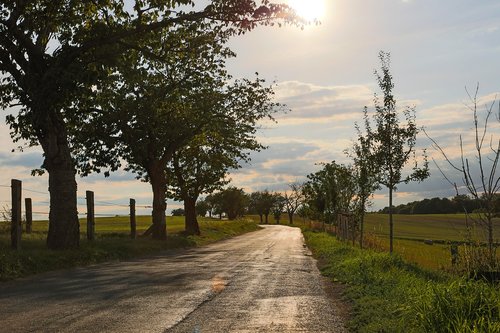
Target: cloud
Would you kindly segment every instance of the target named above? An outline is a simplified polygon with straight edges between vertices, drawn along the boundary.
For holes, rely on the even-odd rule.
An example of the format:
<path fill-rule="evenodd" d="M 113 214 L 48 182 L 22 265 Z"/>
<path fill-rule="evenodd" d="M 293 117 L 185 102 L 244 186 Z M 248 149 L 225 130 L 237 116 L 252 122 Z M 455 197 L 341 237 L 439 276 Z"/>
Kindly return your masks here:
<path fill-rule="evenodd" d="M 288 81 L 279 84 L 275 89 L 276 95 L 276 100 L 287 105 L 292 111 L 284 115 L 279 116 L 278 119 L 331 119 L 335 117 L 339 120 L 352 119 L 353 113 L 359 113 L 365 105 L 369 105 L 373 97 L 373 92 L 370 87 L 361 85 L 339 86 L 323 86 L 296 81 Z"/>

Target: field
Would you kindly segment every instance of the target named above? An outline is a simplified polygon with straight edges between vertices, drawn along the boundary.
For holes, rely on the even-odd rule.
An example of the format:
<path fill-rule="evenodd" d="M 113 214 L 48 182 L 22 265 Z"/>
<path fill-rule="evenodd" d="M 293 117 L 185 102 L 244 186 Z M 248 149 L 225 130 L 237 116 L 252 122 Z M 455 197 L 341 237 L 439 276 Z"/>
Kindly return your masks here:
<path fill-rule="evenodd" d="M 60 251 L 51 251 L 46 248 L 45 243 L 48 225 L 48 221 L 33 221 L 33 233 L 28 235 L 23 232 L 20 251 L 10 250 L 10 236 L 8 224 L 4 222 L 0 222 L 0 280 L 8 280 L 28 275 L 56 269 L 87 265 L 110 260 L 122 260 L 154 254 L 169 249 L 199 246 L 255 230 L 259 228 L 252 220 L 244 219 L 233 221 L 199 218 L 201 236 L 185 236 L 180 232 L 184 230 L 184 222 L 183 217 L 167 217 L 167 241 L 153 241 L 148 238 L 140 238 L 133 240 L 129 238 L 130 231 L 129 220 L 128 216 L 118 217 L 96 218 L 96 239 L 92 241 L 86 241 L 86 221 L 81 219 L 80 224 L 81 240 L 79 249 Z M 137 231 L 139 235 L 151 225 L 151 216 L 137 216 Z"/>
<path fill-rule="evenodd" d="M 450 242 L 461 242 L 467 240 L 467 232 L 464 214 L 449 214 L 403 215 L 396 214 L 394 217 L 394 232 L 395 236 L 394 245 L 395 252 L 401 254 L 405 259 L 418 264 L 424 267 L 435 269 L 450 269 L 451 265 Z M 369 238 L 373 237 L 379 242 L 379 246 L 387 250 L 389 247 L 389 216 L 384 214 L 367 214 L 366 219 L 365 230 Z M 473 238 L 480 241 L 486 240 L 485 235 L 483 230 L 477 227 L 472 230 Z M 500 219 L 495 219 L 494 237 L 495 242 L 500 242 Z M 425 244 L 423 240 L 433 240 L 435 244 L 431 245 Z"/>

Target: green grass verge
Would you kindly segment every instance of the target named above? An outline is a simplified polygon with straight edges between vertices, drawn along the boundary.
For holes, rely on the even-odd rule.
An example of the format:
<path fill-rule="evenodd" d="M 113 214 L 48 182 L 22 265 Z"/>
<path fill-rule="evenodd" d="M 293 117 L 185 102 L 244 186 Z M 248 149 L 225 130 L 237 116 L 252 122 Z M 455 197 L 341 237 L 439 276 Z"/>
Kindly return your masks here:
<path fill-rule="evenodd" d="M 346 284 L 346 297 L 353 303 L 353 313 L 348 328 L 354 332 L 500 332 L 500 292 L 498 287 L 475 281 L 470 281 L 423 269 L 416 265 L 408 263 L 400 256 L 360 249 L 338 241 L 331 235 L 321 232 L 315 232 L 304 229 L 304 235 L 307 243 L 320 262 L 322 273 L 333 280 Z"/>
<path fill-rule="evenodd" d="M 0 232 L 0 282 L 52 270 L 81 266 L 112 260 L 124 260 L 158 253 L 170 249 L 200 246 L 259 229 L 258 225 L 252 221 L 247 219 L 232 221 L 223 221 L 207 219 L 200 219 L 201 236 L 182 236 L 183 224 L 182 218 L 174 218 L 168 217 L 167 222 L 168 237 L 167 241 L 154 241 L 148 238 L 140 238 L 133 240 L 129 239 L 128 218 L 110 218 L 96 219 L 96 240 L 91 242 L 85 240 L 82 232 L 80 249 L 57 251 L 48 250 L 45 245 L 46 233 L 46 222 L 36 222 L 35 231 L 29 235 L 24 234 L 20 250 L 16 251 L 10 249 L 10 237 L 6 231 Z M 150 218 L 142 217 L 138 220 L 139 230 L 145 230 L 150 222 Z"/>

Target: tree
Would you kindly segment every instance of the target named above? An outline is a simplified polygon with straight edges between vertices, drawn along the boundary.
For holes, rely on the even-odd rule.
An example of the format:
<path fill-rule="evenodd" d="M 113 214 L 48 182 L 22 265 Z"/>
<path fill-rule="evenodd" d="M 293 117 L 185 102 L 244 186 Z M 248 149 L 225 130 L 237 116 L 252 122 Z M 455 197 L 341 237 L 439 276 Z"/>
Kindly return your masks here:
<path fill-rule="evenodd" d="M 203 217 L 205 217 L 208 212 L 209 214 L 211 208 L 209 203 L 205 200 L 203 199 L 201 199 L 196 202 L 196 207 L 195 207 L 197 215 Z"/>
<path fill-rule="evenodd" d="M 251 30 L 259 24 L 269 25 L 279 20 L 283 22 L 297 20 L 289 6 L 273 4 L 265 0 L 262 6 L 251 0 L 234 1 L 226 0 L 213 0 L 204 8 L 198 11 L 182 11 L 181 5 L 194 5 L 194 0 L 154 1 L 135 0 L 132 4 L 115 0 L 97 2 L 60 0 L 56 1 L 37 0 L 33 1 L 5 1 L 0 4 L 0 72 L 3 76 L 0 85 L 0 107 L 4 108 L 15 105 L 21 106 L 20 113 L 6 117 L 14 141 L 26 140 L 30 146 L 40 145 L 45 153 L 42 167 L 49 175 L 50 209 L 47 244 L 50 249 L 61 249 L 79 246 L 79 229 L 76 194 L 76 170 L 73 149 L 79 129 L 88 122 L 87 110 L 75 107 L 76 102 L 94 93 L 93 89 L 100 80 L 107 78 L 110 70 L 127 50 L 147 51 L 141 45 L 142 41 L 156 39 L 168 40 L 170 32 L 182 23 L 202 24 L 222 29 L 228 34 L 239 34 Z"/>
<path fill-rule="evenodd" d="M 353 160 L 353 171 L 356 188 L 356 199 L 354 207 L 356 219 L 358 220 L 357 226 L 360 235 L 359 240 L 360 248 L 363 248 L 364 224 L 364 219 L 367 207 L 370 198 L 379 187 L 376 177 L 376 172 L 374 158 L 370 150 L 370 141 L 362 131 L 359 125 L 356 122 L 355 126 L 358 136 L 357 141 L 353 143 L 351 150 L 346 153 L 351 156 Z M 370 124 L 367 115 L 366 109 L 365 107 L 364 118 L 365 128 L 367 128 L 369 133 L 371 131 Z"/>
<path fill-rule="evenodd" d="M 308 180 L 304 185 L 303 191 L 306 203 L 313 219 L 318 219 L 326 223 L 332 224 L 336 223 L 337 217 L 340 213 L 350 212 L 352 205 L 352 201 L 355 195 L 355 186 L 351 167 L 336 163 L 334 160 L 333 162 L 320 164 L 324 167 L 318 171 L 307 176 Z"/>
<path fill-rule="evenodd" d="M 185 210 L 181 208 L 176 208 L 178 209 L 173 209 L 172 212 L 172 216 L 185 216 Z"/>
<path fill-rule="evenodd" d="M 286 190 L 284 194 L 285 211 L 287 212 L 289 218 L 289 222 L 292 226 L 293 222 L 293 217 L 297 210 L 302 204 L 304 199 L 303 192 L 303 184 L 299 183 L 290 183 L 289 186 L 291 190 L 289 194 Z"/>
<path fill-rule="evenodd" d="M 238 217 L 243 216 L 248 206 L 248 198 L 243 189 L 234 187 L 228 187 L 220 192 L 221 202 L 221 207 L 222 211 L 226 213 L 229 220 L 233 220 Z"/>
<path fill-rule="evenodd" d="M 127 162 L 126 169 L 137 174 L 138 178 L 151 184 L 153 195 L 152 238 L 162 240 L 166 239 L 165 213 L 166 209 L 166 197 L 169 175 L 167 167 L 179 150 L 204 131 L 207 126 L 218 119 L 226 117 L 225 106 L 232 101 L 225 101 L 225 82 L 230 79 L 225 69 L 225 58 L 232 55 L 231 51 L 224 47 L 225 37 L 220 31 L 191 25 L 185 26 L 177 26 L 166 41 L 148 40 L 143 41 L 148 51 L 147 57 L 134 50 L 125 53 L 108 80 L 104 80 L 96 87 L 94 96 L 81 104 L 94 106 L 88 125 L 83 127 L 78 142 L 82 144 L 76 152 L 77 160 L 82 160 L 81 168 L 84 173 L 109 165 L 112 169 L 123 160 Z M 186 211 L 187 220 L 196 219 L 194 208 L 197 197 L 195 197 Z M 187 49 L 183 45 L 190 45 Z"/>
<path fill-rule="evenodd" d="M 284 196 L 278 193 L 274 193 L 274 205 L 272 209 L 273 216 L 277 224 L 281 224 L 280 223 L 281 216 L 285 208 L 285 200 Z"/>
<path fill-rule="evenodd" d="M 241 163 L 250 161 L 249 151 L 257 151 L 264 148 L 256 139 L 255 134 L 257 126 L 257 121 L 265 117 L 272 119 L 272 115 L 281 106 L 270 101 L 273 94 L 273 89 L 260 86 L 264 82 L 258 79 L 254 82 L 246 80 L 238 81 L 226 90 L 217 109 L 210 112 L 219 115 L 207 124 L 203 133 L 197 136 L 187 145 L 174 154 L 172 162 L 168 170 L 168 176 L 170 180 L 169 196 L 177 200 L 183 200 L 186 212 L 186 233 L 191 234 L 199 234 L 199 228 L 195 211 L 195 203 L 199 195 L 215 191 L 228 183 L 227 174 L 230 169 L 237 169 L 241 167 Z"/>
<path fill-rule="evenodd" d="M 397 190 L 397 186 L 402 183 L 408 183 L 412 181 L 422 181 L 429 176 L 427 157 L 424 150 L 423 157 L 423 166 L 419 167 L 415 152 L 416 138 L 419 131 L 415 122 L 415 109 L 408 107 L 402 112 L 406 121 L 406 125 L 401 125 L 398 111 L 396 107 L 396 101 L 392 93 L 394 87 L 393 78 L 390 72 L 390 53 L 380 51 L 379 56 L 381 64 L 381 72 L 375 71 L 378 85 L 383 94 L 383 102 L 376 94 L 374 100 L 375 111 L 373 118 L 375 124 L 373 129 L 368 125 L 366 129 L 367 133 L 365 139 L 370 144 L 370 154 L 377 169 L 376 181 L 389 189 L 389 213 L 390 235 L 390 252 L 393 253 L 393 237 L 394 233 L 393 222 L 393 192 Z M 403 178 L 403 171 L 411 158 L 413 162 L 412 172 Z M 368 109 L 365 107 L 365 119 L 368 118 Z"/>
<path fill-rule="evenodd" d="M 488 247 L 488 262 L 492 267 L 496 261 L 494 238 L 494 218 L 496 214 L 496 203 L 499 197 L 500 183 L 500 177 L 497 173 L 500 156 L 500 142 L 499 131 L 491 131 L 491 117 L 494 116 L 496 100 L 485 108 L 482 125 L 478 108 L 478 98 L 479 84 L 473 96 L 467 91 L 470 101 L 469 109 L 472 114 L 474 126 L 472 143 L 474 148 L 468 153 L 462 135 L 459 136 L 460 157 L 458 161 L 452 160 L 442 147 L 433 139 L 428 136 L 432 142 L 435 149 L 440 152 L 449 166 L 461 176 L 461 184 L 459 185 L 443 172 L 437 163 L 436 164 L 444 177 L 454 188 L 456 193 L 455 201 L 459 203 L 466 202 L 469 194 L 477 205 L 477 218 L 471 215 L 468 217 L 476 224 L 485 229 Z M 500 101 L 496 118 L 496 124 L 500 126 Z M 461 188 L 466 189 L 466 195 L 459 193 Z M 464 204 L 465 213 L 470 213 L 471 206 L 467 209 Z"/>
<path fill-rule="evenodd" d="M 250 196 L 251 207 L 255 210 L 260 217 L 260 223 L 263 223 L 263 215 L 265 219 L 265 224 L 269 224 L 268 217 L 272 210 L 275 203 L 275 196 L 267 190 L 254 192 Z"/>

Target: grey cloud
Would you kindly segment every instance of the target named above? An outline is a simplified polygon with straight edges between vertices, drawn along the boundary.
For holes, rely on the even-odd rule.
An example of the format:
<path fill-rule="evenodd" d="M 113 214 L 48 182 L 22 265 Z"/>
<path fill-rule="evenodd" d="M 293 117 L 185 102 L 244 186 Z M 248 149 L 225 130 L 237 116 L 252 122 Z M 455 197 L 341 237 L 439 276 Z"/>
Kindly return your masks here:
<path fill-rule="evenodd" d="M 43 162 L 43 157 L 41 153 L 37 152 L 16 152 L 10 153 L 4 152 L 0 152 L 0 165 L 12 167 L 36 168 L 39 168 Z"/>

